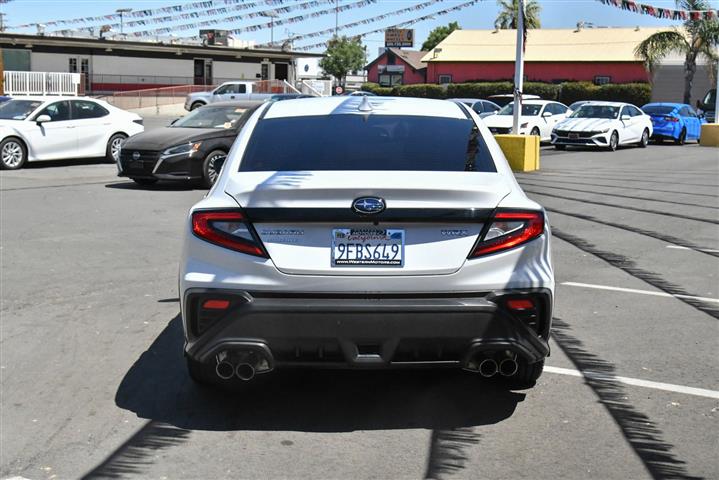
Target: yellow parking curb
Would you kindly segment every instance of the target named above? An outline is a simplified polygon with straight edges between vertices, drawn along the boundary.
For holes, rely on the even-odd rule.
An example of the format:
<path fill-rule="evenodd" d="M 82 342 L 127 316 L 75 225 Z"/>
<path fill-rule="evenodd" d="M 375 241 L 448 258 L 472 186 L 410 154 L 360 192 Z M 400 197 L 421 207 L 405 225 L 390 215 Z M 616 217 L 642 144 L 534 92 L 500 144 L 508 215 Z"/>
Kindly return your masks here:
<path fill-rule="evenodd" d="M 495 139 L 499 145 L 508 161 L 513 171 L 520 172 L 528 172 L 540 169 L 540 137 L 531 135 L 527 136 L 523 135 L 513 135 L 507 134 L 505 135 L 495 135 Z"/>
<path fill-rule="evenodd" d="M 700 145 L 704 146 L 713 147 L 719 147 L 719 123 L 715 123 L 711 124 L 701 124 Z"/>

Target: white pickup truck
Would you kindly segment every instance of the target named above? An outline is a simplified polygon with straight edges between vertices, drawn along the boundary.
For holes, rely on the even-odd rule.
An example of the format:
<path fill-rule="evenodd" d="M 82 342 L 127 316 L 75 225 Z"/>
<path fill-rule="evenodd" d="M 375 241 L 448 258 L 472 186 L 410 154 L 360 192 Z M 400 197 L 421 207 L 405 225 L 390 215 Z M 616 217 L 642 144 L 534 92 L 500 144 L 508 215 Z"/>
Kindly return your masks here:
<path fill-rule="evenodd" d="M 253 103 L 260 103 L 266 100 L 273 95 L 269 93 L 253 93 L 254 83 L 249 81 L 231 81 L 222 84 L 213 90 L 208 92 L 198 92 L 189 94 L 186 98 L 184 108 L 189 111 L 211 103 L 223 101 L 235 101 Z"/>

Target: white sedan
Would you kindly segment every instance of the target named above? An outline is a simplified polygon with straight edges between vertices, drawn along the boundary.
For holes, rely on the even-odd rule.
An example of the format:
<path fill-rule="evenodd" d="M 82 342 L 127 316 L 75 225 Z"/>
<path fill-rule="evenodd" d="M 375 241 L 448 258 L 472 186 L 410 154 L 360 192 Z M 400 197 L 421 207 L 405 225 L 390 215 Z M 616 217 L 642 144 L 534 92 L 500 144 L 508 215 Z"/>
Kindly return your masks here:
<path fill-rule="evenodd" d="M 557 123 L 565 119 L 571 111 L 565 105 L 558 102 L 543 100 L 524 100 L 522 104 L 522 111 L 520 116 L 519 135 L 538 135 L 542 141 L 549 141 L 552 130 Z M 485 124 L 493 134 L 510 134 L 512 129 L 514 108 L 514 101 L 505 106 L 494 115 L 483 118 Z"/>
<path fill-rule="evenodd" d="M 600 102 L 592 101 L 584 104 L 565 120 L 557 124 L 552 134 L 552 142 L 556 149 L 563 150 L 567 145 L 590 146 L 602 147 L 614 151 L 621 145 L 636 145 L 643 148 L 647 146 L 653 130 L 651 118 L 634 105 L 616 102 Z"/>
<path fill-rule="evenodd" d="M 142 116 L 119 109 L 103 101 L 81 97 L 16 97 L 11 100 L 0 104 L 0 169 L 19 169 L 28 161 L 104 157 L 109 161 L 116 161 L 121 145 L 126 138 L 144 130 Z"/>

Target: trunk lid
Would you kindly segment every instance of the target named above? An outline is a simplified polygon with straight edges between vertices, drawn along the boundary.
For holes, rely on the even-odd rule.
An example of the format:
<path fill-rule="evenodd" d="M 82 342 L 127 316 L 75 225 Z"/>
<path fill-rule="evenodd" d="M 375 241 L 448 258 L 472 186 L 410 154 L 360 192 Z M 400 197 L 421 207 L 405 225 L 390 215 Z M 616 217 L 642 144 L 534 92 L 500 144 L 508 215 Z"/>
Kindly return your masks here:
<path fill-rule="evenodd" d="M 228 182 L 226 190 L 246 212 L 276 267 L 286 274 L 353 275 L 432 275 L 453 273 L 461 267 L 480 233 L 487 216 L 510 191 L 511 187 L 500 174 L 479 172 L 347 171 L 299 171 L 295 172 L 240 172 Z M 352 210 L 353 201 L 361 197 L 376 197 L 384 200 L 387 210 L 375 215 L 361 215 Z M 364 244 L 365 251 L 380 257 L 379 264 L 367 265 L 365 259 L 356 264 L 358 244 Z M 401 248 L 401 263 L 383 264 L 382 256 L 390 256 Z M 350 257 L 350 263 L 339 264 L 338 252 Z"/>

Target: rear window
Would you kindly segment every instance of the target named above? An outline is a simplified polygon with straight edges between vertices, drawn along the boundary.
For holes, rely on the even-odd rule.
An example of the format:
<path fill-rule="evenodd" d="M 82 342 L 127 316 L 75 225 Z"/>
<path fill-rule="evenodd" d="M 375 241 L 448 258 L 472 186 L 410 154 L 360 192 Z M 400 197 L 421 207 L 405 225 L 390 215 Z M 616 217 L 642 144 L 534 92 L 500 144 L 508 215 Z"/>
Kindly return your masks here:
<path fill-rule="evenodd" d="M 672 106 L 648 105 L 642 109 L 646 114 L 651 115 L 667 115 L 671 113 L 676 109 Z"/>
<path fill-rule="evenodd" d="M 341 114 L 323 116 L 307 116 L 265 119 L 258 122 L 252 134 L 240 166 L 240 171 L 362 170 L 447 171 L 464 171 L 497 172 L 485 142 L 472 120 L 437 117 L 380 115 Z"/>

